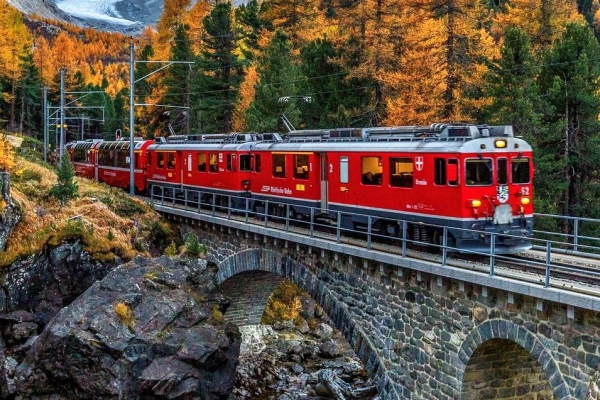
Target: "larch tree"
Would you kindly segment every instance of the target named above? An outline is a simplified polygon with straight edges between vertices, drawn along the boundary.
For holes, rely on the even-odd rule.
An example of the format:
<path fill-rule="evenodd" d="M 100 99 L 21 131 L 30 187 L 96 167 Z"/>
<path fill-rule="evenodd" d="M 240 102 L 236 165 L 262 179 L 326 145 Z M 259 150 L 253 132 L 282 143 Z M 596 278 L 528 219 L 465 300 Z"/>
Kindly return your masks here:
<path fill-rule="evenodd" d="M 191 0 L 165 0 L 164 2 L 163 11 L 159 20 L 157 23 L 157 30 L 156 39 L 154 45 L 154 49 L 157 59 L 162 60 L 167 60 L 172 46 L 177 27 L 185 24 L 186 17 L 191 5 Z"/>
<path fill-rule="evenodd" d="M 0 171 L 10 171 L 14 168 L 15 164 L 15 155 L 14 148 L 8 139 L 5 134 L 0 134 Z"/>
<path fill-rule="evenodd" d="M 338 10 L 339 32 L 332 38 L 342 50 L 340 61 L 347 68 L 349 73 L 347 77 L 371 82 L 372 99 L 363 111 L 363 125 L 380 125 L 386 118 L 386 104 L 388 97 L 393 96 L 394 88 L 389 87 L 386 78 L 393 72 L 398 70 L 398 61 L 404 52 L 407 30 L 410 25 L 411 19 L 407 0 L 360 0 L 353 2 L 343 2 Z"/>
<path fill-rule="evenodd" d="M 315 0 L 264 0 L 261 6 L 261 16 L 267 22 L 267 26 L 272 30 L 281 30 L 287 34 L 295 50 L 299 49 L 307 40 L 313 39 L 315 35 L 315 31 L 320 31 L 326 27 L 319 23 L 318 16 L 321 13 L 319 9 L 319 2 Z"/>
<path fill-rule="evenodd" d="M 509 27 L 514 26 L 518 27 L 532 38 L 532 44 L 534 49 L 545 48 L 551 45 L 553 41 L 561 36 L 567 23 L 572 22 L 584 23 L 584 17 L 578 13 L 576 0 L 512 0 L 494 15 L 494 23 L 491 29 L 495 37 L 500 37 Z"/>

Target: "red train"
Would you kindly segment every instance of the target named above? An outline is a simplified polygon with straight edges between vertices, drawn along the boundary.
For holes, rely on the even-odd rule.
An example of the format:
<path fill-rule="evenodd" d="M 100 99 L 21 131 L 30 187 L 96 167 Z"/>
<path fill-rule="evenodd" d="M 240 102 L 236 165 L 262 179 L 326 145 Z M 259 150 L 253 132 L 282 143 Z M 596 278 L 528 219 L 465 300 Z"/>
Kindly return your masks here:
<path fill-rule="evenodd" d="M 449 245 L 464 250 L 488 251 L 493 233 L 496 254 L 518 252 L 531 247 L 533 212 L 533 163 L 531 145 L 513 134 L 512 127 L 463 124 L 436 124 L 426 127 L 358 128 L 292 131 L 283 140 L 278 134 L 236 133 L 225 135 L 206 135 L 184 136 L 135 141 L 135 190 L 239 209 L 261 212 L 268 206 L 270 215 L 284 216 L 287 211 L 293 219 L 318 218 L 348 229 L 395 237 L 406 235 L 416 240 L 440 244 L 445 227 L 449 233 Z M 67 145 L 78 174 L 124 188 L 129 186 L 129 141 L 72 142 Z"/>

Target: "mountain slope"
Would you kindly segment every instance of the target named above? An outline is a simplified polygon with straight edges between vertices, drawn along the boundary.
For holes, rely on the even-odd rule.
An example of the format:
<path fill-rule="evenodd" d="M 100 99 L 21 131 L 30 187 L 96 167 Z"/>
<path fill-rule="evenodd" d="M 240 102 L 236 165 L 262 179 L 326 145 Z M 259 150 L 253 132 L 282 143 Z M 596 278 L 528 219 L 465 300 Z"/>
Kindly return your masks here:
<path fill-rule="evenodd" d="M 72 19 L 57 7 L 51 0 L 7 0 L 10 5 L 11 5 L 21 12 L 27 15 L 38 15 L 45 18 L 68 22 Z"/>

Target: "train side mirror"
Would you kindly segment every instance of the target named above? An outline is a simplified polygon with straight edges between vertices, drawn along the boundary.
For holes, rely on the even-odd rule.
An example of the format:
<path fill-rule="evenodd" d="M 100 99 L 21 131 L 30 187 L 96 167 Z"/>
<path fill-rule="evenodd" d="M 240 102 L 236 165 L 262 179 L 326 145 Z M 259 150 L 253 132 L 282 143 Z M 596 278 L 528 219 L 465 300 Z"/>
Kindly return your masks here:
<path fill-rule="evenodd" d="M 448 164 L 447 167 L 447 182 L 449 183 L 456 184 L 458 181 L 458 171 L 457 164 Z"/>

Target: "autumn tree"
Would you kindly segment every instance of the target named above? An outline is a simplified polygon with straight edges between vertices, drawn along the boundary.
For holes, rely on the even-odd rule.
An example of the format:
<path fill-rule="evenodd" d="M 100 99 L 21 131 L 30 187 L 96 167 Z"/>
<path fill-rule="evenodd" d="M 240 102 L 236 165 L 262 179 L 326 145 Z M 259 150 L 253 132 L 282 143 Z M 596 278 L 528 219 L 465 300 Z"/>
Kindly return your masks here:
<path fill-rule="evenodd" d="M 0 171 L 11 171 L 15 165 L 15 159 L 14 148 L 9 141 L 5 134 L 0 134 Z"/>
<path fill-rule="evenodd" d="M 527 34 L 532 40 L 532 44 L 535 49 L 548 47 L 553 41 L 561 36 L 564 31 L 565 25 L 570 22 L 576 22 L 583 23 L 584 19 L 582 15 L 578 13 L 576 0 L 511 0 L 494 16 L 494 23 L 491 29 L 493 34 L 499 38 L 509 27 L 513 26 L 517 27 Z"/>

